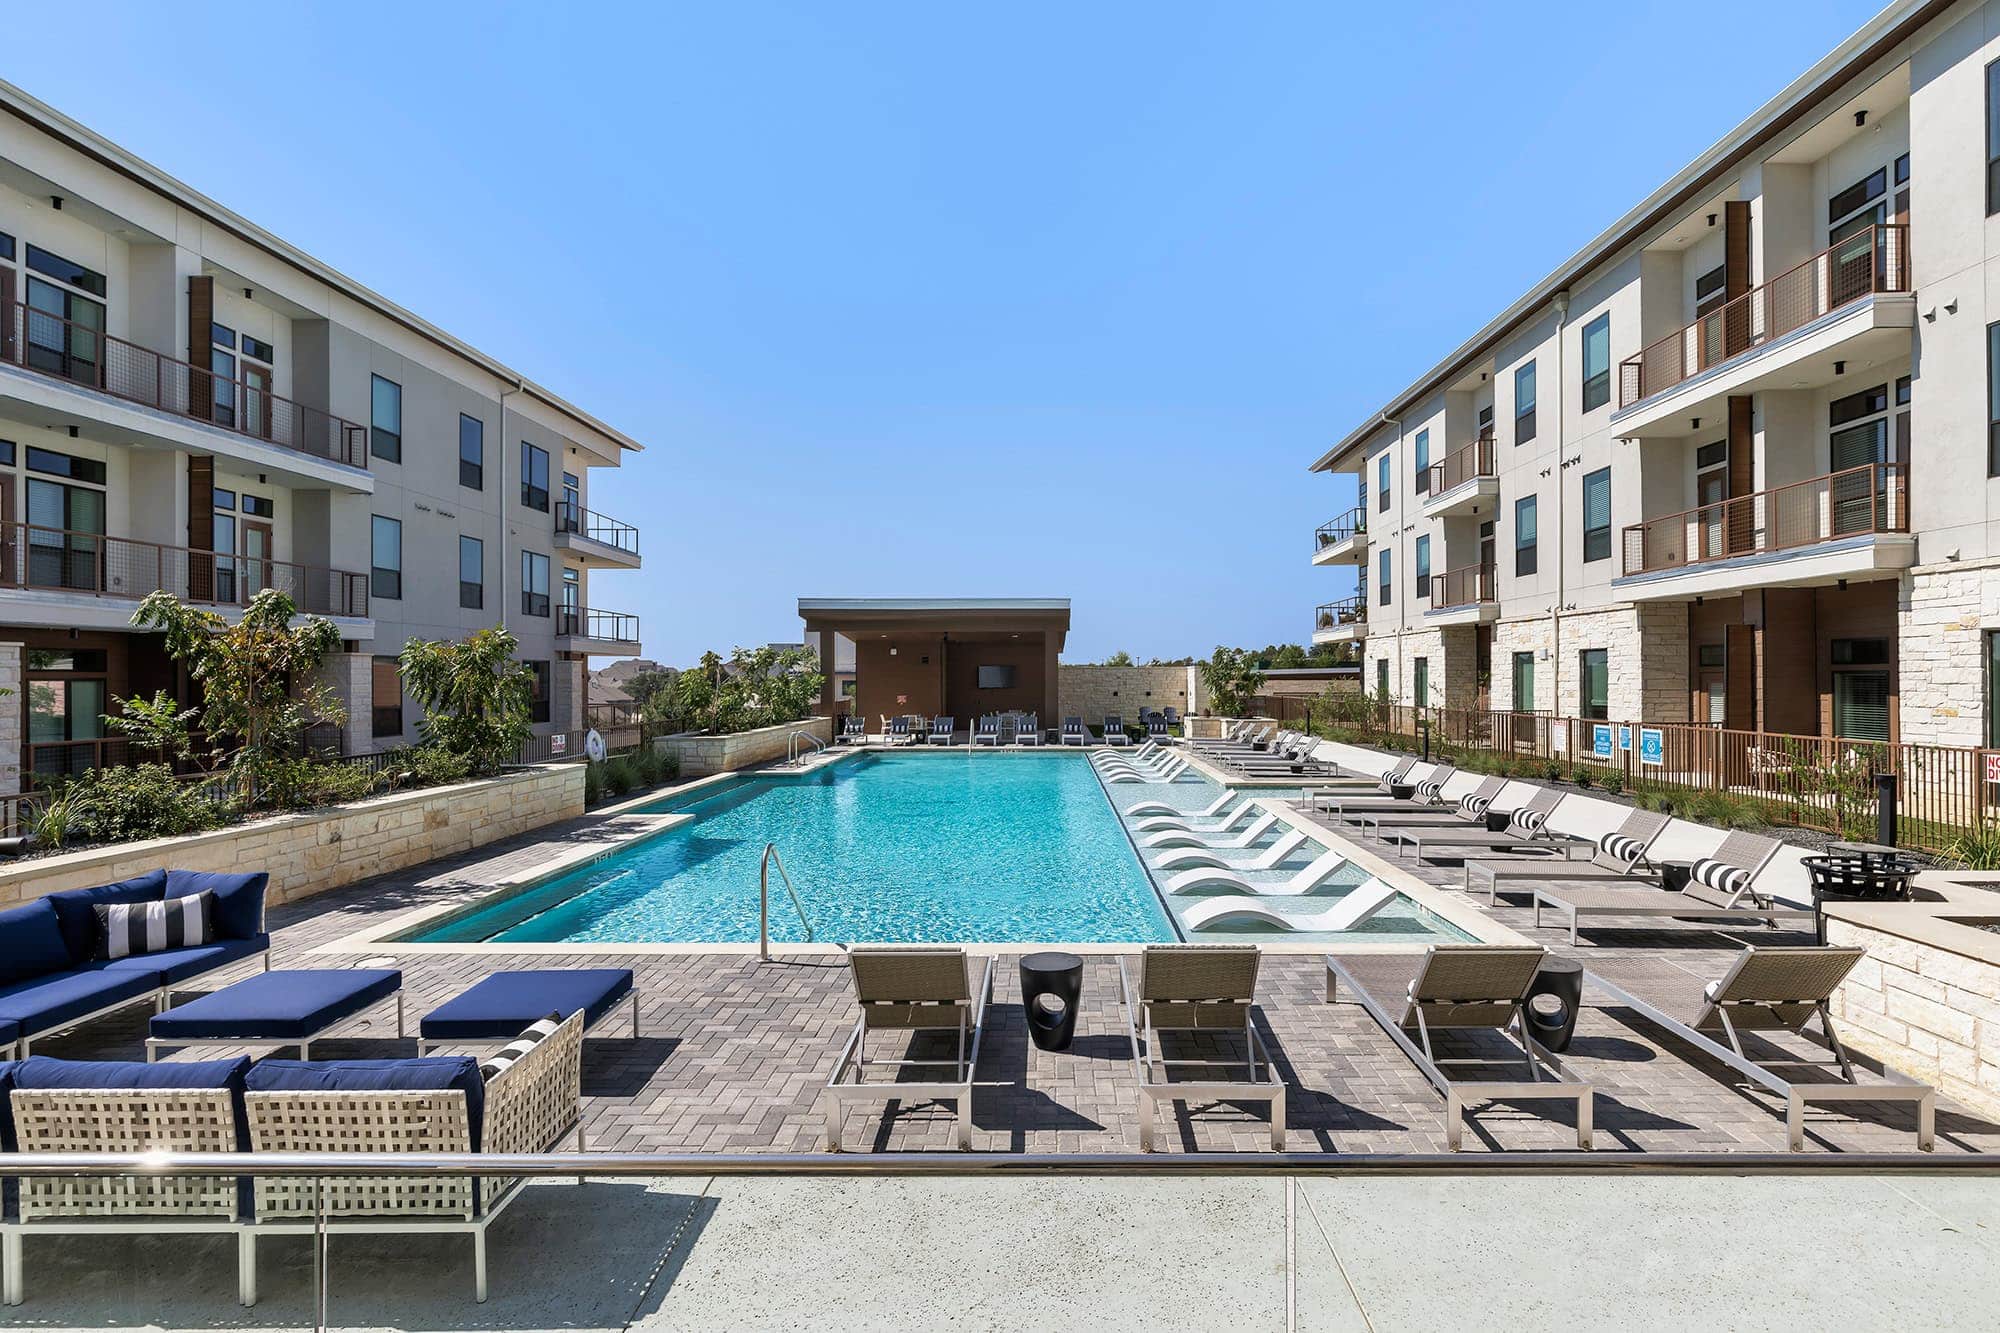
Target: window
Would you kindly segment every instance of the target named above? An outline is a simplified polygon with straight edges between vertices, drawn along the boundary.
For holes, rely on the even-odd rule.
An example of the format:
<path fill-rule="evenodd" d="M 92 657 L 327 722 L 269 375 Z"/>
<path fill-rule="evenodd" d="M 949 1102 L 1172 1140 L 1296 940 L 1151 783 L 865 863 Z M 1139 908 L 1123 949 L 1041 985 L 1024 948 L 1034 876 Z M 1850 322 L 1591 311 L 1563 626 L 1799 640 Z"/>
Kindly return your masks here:
<path fill-rule="evenodd" d="M 105 305 L 51 282 L 30 275 L 25 282 L 27 309 L 24 313 L 24 357 L 32 368 L 93 386 L 100 381 Z M 31 268 L 37 255 L 52 259 L 32 245 L 28 247 Z"/>
<path fill-rule="evenodd" d="M 1843 739 L 1889 741 L 1890 645 L 1886 638 L 1834 639 L 1829 647 L 1833 674 L 1833 733 Z"/>
<path fill-rule="evenodd" d="M 16 559 L 24 559 L 29 586 L 99 592 L 105 527 L 106 495 L 102 490 L 29 476 L 25 481 L 27 527 L 23 531 L 24 556 L 7 556 L 10 567 Z M 30 448 L 30 460 L 45 452 Z"/>
<path fill-rule="evenodd" d="M 1695 313 L 1698 319 L 1705 316 L 1726 303 L 1726 265 L 1719 265 L 1696 278 L 1694 290 L 1695 302 Z"/>
<path fill-rule="evenodd" d="M 1386 450 L 1378 459 L 1377 480 L 1377 506 L 1379 511 L 1386 511 L 1390 506 L 1391 484 L 1391 463 L 1389 455 Z"/>
<path fill-rule="evenodd" d="M 1379 571 L 1378 576 L 1378 605 L 1387 606 L 1392 602 L 1392 575 L 1391 552 L 1385 548 L 1379 553 L 1378 560 Z"/>
<path fill-rule="evenodd" d="M 461 535 L 459 542 L 460 602 L 462 609 L 483 609 L 483 540 Z"/>
<path fill-rule="evenodd" d="M 68 478 L 80 482 L 97 485 L 106 485 L 106 467 L 102 461 L 81 458 L 31 446 L 27 450 L 26 463 L 28 470 Z"/>
<path fill-rule="evenodd" d="M 1432 540 L 1428 534 L 1418 538 L 1415 544 L 1415 568 L 1414 572 L 1413 597 L 1420 599 L 1428 595 L 1431 572 L 1430 545 Z"/>
<path fill-rule="evenodd" d="M 1492 440 L 1494 431 L 1494 409 L 1490 404 L 1478 409 L 1476 416 L 1476 439 L 1484 441 Z"/>
<path fill-rule="evenodd" d="M 1605 405 L 1610 399 L 1610 316 L 1606 312 L 1590 322 L 1582 330 L 1582 411 L 1588 412 Z"/>
<path fill-rule="evenodd" d="M 255 517 L 270 518 L 274 516 L 274 503 L 270 498 L 244 493 L 241 498 L 243 512 L 247 515 Z"/>
<path fill-rule="evenodd" d="M 102 651 L 30 650 L 25 655 L 25 703 L 29 764 L 35 774 L 49 776 L 79 773 L 99 766 L 97 741 L 104 737 L 103 717 L 108 705 L 107 654 Z"/>
<path fill-rule="evenodd" d="M 234 330 L 219 323 L 211 322 L 211 343 L 233 350 L 237 347 L 237 336 Z"/>
<path fill-rule="evenodd" d="M 390 656 L 374 656 L 371 661 L 372 699 L 371 737 L 401 737 L 404 728 L 402 687 L 397 658 Z"/>
<path fill-rule="evenodd" d="M 521 445 L 521 501 L 524 506 L 547 513 L 550 506 L 549 481 L 549 456 L 547 451 L 523 441 Z"/>
<path fill-rule="evenodd" d="M 376 598 L 400 599 L 402 592 L 402 523 L 396 519 L 375 515 L 372 519 L 371 593 Z"/>
<path fill-rule="evenodd" d="M 1834 195 L 1828 206 L 1828 246 L 1836 245 L 1848 237 L 1886 220 L 1887 169 L 1877 169 L 1867 177 Z"/>
<path fill-rule="evenodd" d="M 1515 652 L 1512 656 L 1512 709 L 1516 712 L 1528 713 L 1535 711 L 1534 668 L 1534 656 L 1532 652 Z"/>
<path fill-rule="evenodd" d="M 1419 431 L 1415 438 L 1413 447 L 1415 463 L 1414 490 L 1419 494 L 1427 494 L 1430 489 L 1429 431 L 1425 429 Z"/>
<path fill-rule="evenodd" d="M 14 236 L 0 231 L 0 260 L 13 261 L 16 256 L 16 244 Z"/>
<path fill-rule="evenodd" d="M 535 723 L 548 723 L 551 716 L 551 663 L 546 660 L 535 660 L 524 663 L 530 670 L 532 680 L 531 709 L 531 721 Z"/>
<path fill-rule="evenodd" d="M 1989 443 L 1988 456 L 1988 477 L 2000 476 L 2000 321 L 1988 326 Z"/>
<path fill-rule="evenodd" d="M 1515 441 L 1517 445 L 1531 441 L 1536 435 L 1536 363 L 1532 360 L 1516 370 L 1514 380 L 1515 426 Z"/>
<path fill-rule="evenodd" d="M 483 420 L 461 413 L 459 425 L 459 483 L 462 487 L 483 491 Z"/>
<path fill-rule="evenodd" d="M 1583 515 L 1583 561 L 1587 563 L 1609 558 L 1612 547 L 1611 490 L 1611 469 L 1606 467 L 1586 475 L 1582 481 Z"/>
<path fill-rule="evenodd" d="M 1389 661 L 1385 658 L 1376 660 L 1376 693 L 1379 698 L 1386 699 L 1389 695 Z"/>
<path fill-rule="evenodd" d="M 1608 649 L 1586 649 L 1579 652 L 1579 684 L 1581 716 L 1584 720 L 1608 720 Z"/>
<path fill-rule="evenodd" d="M 267 363 L 275 361 L 274 349 L 272 345 L 245 333 L 241 342 L 241 350 L 244 356 Z"/>
<path fill-rule="evenodd" d="M 27 248 L 27 266 L 32 270 L 94 296 L 104 298 L 107 294 L 107 283 L 103 275 L 31 244 Z"/>
<path fill-rule="evenodd" d="M 523 614 L 547 618 L 550 614 L 549 577 L 550 563 L 547 555 L 529 551 L 522 551 L 522 582 L 521 593 Z"/>
<path fill-rule="evenodd" d="M 1531 496 L 1517 500 L 1515 507 L 1515 576 L 1534 575 L 1538 568 L 1537 517 L 1537 497 Z"/>
<path fill-rule="evenodd" d="M 1987 214 L 2000 213 L 2000 60 L 1986 66 L 1986 102 L 1987 118 L 1986 149 L 1988 157 L 1987 178 Z"/>
<path fill-rule="evenodd" d="M 401 386 L 376 374 L 371 377 L 371 453 L 373 457 L 395 462 L 401 462 Z"/>
<path fill-rule="evenodd" d="M 2000 632 L 1988 632 L 1985 636 L 1986 658 L 1986 746 L 2000 749 Z"/>
<path fill-rule="evenodd" d="M 1416 657 L 1414 661 L 1413 690 L 1414 704 L 1421 708 L 1428 706 L 1428 657 Z"/>

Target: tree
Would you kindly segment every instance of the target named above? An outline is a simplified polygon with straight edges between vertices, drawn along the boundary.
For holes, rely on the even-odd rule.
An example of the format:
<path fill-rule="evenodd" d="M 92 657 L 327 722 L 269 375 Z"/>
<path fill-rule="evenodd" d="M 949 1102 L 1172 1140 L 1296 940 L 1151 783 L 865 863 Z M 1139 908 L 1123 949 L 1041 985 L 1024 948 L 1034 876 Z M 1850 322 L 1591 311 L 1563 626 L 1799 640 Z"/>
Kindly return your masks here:
<path fill-rule="evenodd" d="M 1101 665 L 1108 667 L 1130 667 L 1134 665 L 1134 659 L 1130 654 L 1121 650 L 1113 653 L 1104 659 Z"/>
<path fill-rule="evenodd" d="M 426 742 L 465 760 L 474 774 L 489 773 L 515 760 L 532 734 L 533 674 L 515 658 L 517 639 L 500 627 L 478 630 L 462 641 L 410 639 L 398 659 L 405 690 L 425 711 L 418 728 Z"/>
<path fill-rule="evenodd" d="M 271 798 L 285 801 L 294 775 L 289 766 L 301 756 L 304 729 L 313 721 L 344 722 L 346 711 L 331 690 L 315 679 L 322 662 L 340 646 L 340 630 L 324 616 L 298 617 L 295 603 L 282 591 L 268 588 L 255 595 L 234 625 L 214 611 L 185 604 L 163 589 L 146 596 L 130 619 L 134 627 L 163 632 L 167 654 L 184 666 L 201 691 L 200 726 L 213 768 L 226 768 L 239 779 L 245 800 L 252 808 Z M 122 717 L 105 720 L 126 735 L 167 737 L 192 719 L 169 720 L 158 696 L 135 708 L 126 700 Z"/>
<path fill-rule="evenodd" d="M 1210 707 L 1217 714 L 1224 717 L 1241 717 L 1248 706 L 1249 700 L 1261 690 L 1265 678 L 1248 651 L 1218 646 L 1209 660 L 1201 664 L 1200 668 Z"/>

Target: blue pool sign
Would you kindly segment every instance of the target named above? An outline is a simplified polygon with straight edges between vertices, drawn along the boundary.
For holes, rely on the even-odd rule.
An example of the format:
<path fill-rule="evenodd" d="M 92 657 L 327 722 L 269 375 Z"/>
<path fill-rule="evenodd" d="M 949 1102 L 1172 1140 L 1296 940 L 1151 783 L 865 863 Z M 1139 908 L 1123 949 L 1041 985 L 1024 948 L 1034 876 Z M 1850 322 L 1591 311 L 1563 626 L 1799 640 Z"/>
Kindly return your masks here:
<path fill-rule="evenodd" d="M 1628 725 L 1619 725 L 1618 730 L 1618 747 L 1621 752 L 1629 752 L 1632 747 L 1632 728 Z"/>
<path fill-rule="evenodd" d="M 1640 753 L 1642 765 L 1663 766 L 1664 760 L 1664 738 L 1662 729 L 1641 727 L 1640 732 Z"/>
<path fill-rule="evenodd" d="M 1607 724 L 1594 724 L 1592 731 L 1592 748 L 1594 757 L 1600 759 L 1610 759 L 1612 752 L 1612 727 Z"/>

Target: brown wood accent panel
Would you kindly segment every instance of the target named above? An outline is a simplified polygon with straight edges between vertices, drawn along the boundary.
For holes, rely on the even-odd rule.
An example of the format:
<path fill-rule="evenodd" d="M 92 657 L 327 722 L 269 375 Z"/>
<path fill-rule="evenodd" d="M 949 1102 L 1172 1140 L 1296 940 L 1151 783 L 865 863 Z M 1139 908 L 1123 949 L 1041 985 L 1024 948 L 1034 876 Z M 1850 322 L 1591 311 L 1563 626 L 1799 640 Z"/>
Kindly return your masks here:
<path fill-rule="evenodd" d="M 1752 419 L 1752 399 L 1745 394 L 1728 398 L 1728 457 L 1729 495 L 1732 500 L 1753 495 L 1756 489 Z M 1730 552 L 1747 551 L 1754 547 L 1756 516 L 1754 501 L 1746 500 L 1742 503 L 1729 506 L 1726 538 Z"/>
<path fill-rule="evenodd" d="M 1756 659 L 1756 629 L 1752 626 L 1741 622 L 1725 626 L 1725 706 L 1727 723 L 1733 730 L 1757 717 Z"/>
<path fill-rule="evenodd" d="M 906 714 L 934 715 L 944 711 L 943 635 L 929 634 L 855 639 L 856 710 L 865 718 L 870 731 L 880 730 L 882 718 Z"/>
<path fill-rule="evenodd" d="M 946 642 L 946 710 L 964 724 L 984 713 L 1020 710 L 1045 714 L 1049 692 L 1045 678 L 1045 650 L 1043 636 L 1024 634 L 1018 640 L 957 642 Z M 1016 684 L 1009 689 L 979 689 L 978 670 L 981 666 L 1013 666 Z M 1142 698 L 1123 710 L 1128 721 L 1134 720 Z M 1057 722 L 1044 716 L 1048 726 Z M 1101 724 L 1103 718 L 1085 720 Z"/>
<path fill-rule="evenodd" d="M 188 503 L 187 544 L 192 552 L 212 551 L 214 543 L 214 460 L 212 456 L 190 455 L 188 459 Z M 214 592 L 213 558 L 191 553 L 189 560 L 190 596 L 196 600 L 209 600 Z"/>
<path fill-rule="evenodd" d="M 17 318 L 25 318 L 15 313 L 15 274 L 11 268 L 0 267 L 0 359 L 11 361 L 16 360 L 15 323 Z"/>
<path fill-rule="evenodd" d="M 1898 635 L 1898 583 L 1894 580 L 1882 580 L 1814 590 L 1816 714 L 1812 731 L 1822 735 L 1833 735 L 1833 675 L 1831 648 L 1834 639 L 1885 639 L 1888 647 L 1889 704 L 1889 732 L 1892 742 L 1900 736 L 1899 644 Z M 1881 670 L 1886 668 L 1856 668 L 1863 670 Z"/>
<path fill-rule="evenodd" d="M 1804 682 L 1813 678 L 1818 650 L 1814 595 L 1812 589 L 1772 588 L 1763 591 L 1763 621 L 1757 642 L 1759 727 L 1764 730 L 1797 735 L 1812 734 L 1818 730 L 1818 705 L 1815 695 L 1804 687 Z"/>
<path fill-rule="evenodd" d="M 214 278 L 203 275 L 193 275 L 188 278 L 188 317 L 186 361 L 201 370 L 210 367 L 212 340 L 211 327 L 214 321 Z M 191 373 L 188 377 L 188 405 L 191 416 L 212 416 L 213 398 L 209 376 Z M 209 544 L 202 541 L 201 546 L 206 550 Z"/>
<path fill-rule="evenodd" d="M 1733 302 L 1751 290 L 1751 209 L 1748 201 L 1729 201 L 1724 204 L 1724 292 L 1726 300 Z M 1724 317 L 1724 356 L 1733 356 L 1750 346 L 1750 302 L 1730 305 Z"/>

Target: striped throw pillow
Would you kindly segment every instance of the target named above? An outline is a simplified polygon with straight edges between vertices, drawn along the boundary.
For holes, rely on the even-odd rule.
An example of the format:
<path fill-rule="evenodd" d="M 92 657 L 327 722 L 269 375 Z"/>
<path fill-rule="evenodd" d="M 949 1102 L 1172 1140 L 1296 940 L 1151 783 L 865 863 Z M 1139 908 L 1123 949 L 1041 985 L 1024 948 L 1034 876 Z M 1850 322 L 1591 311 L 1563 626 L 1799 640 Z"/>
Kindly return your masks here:
<path fill-rule="evenodd" d="M 516 1040 L 481 1062 L 480 1073 L 483 1081 L 490 1083 L 520 1060 L 541 1041 L 554 1032 L 564 1020 L 560 1013 L 552 1013 L 545 1018 L 530 1024 Z"/>
<path fill-rule="evenodd" d="M 1728 897 L 1735 897 L 1747 887 L 1751 877 L 1750 872 L 1746 868 L 1707 858 L 1702 858 L 1695 861 L 1690 872 L 1691 881 L 1702 885 Z"/>
<path fill-rule="evenodd" d="M 1439 796 L 1443 782 L 1432 779 L 1427 779 L 1417 783 L 1417 795 L 1421 804 L 1439 804 Z"/>
<path fill-rule="evenodd" d="M 1606 855 L 1623 864 L 1629 865 L 1636 862 L 1643 854 L 1646 846 L 1640 840 L 1615 832 L 1610 832 L 1599 838 L 1599 848 Z"/>
<path fill-rule="evenodd" d="M 1491 798 L 1470 793 L 1459 798 L 1459 807 L 1462 813 L 1469 818 L 1477 818 L 1483 816 L 1491 804 Z"/>
<path fill-rule="evenodd" d="M 1524 807 L 1513 811 L 1509 819 L 1509 831 L 1519 836 L 1528 837 L 1538 836 L 1546 823 L 1547 816 L 1545 812 Z"/>
<path fill-rule="evenodd" d="M 112 960 L 171 949 L 206 944 L 213 938 L 213 891 L 203 891 L 194 895 L 152 902 L 101 904 L 94 907 L 99 925 L 99 957 Z"/>

